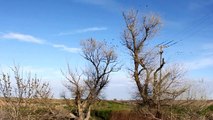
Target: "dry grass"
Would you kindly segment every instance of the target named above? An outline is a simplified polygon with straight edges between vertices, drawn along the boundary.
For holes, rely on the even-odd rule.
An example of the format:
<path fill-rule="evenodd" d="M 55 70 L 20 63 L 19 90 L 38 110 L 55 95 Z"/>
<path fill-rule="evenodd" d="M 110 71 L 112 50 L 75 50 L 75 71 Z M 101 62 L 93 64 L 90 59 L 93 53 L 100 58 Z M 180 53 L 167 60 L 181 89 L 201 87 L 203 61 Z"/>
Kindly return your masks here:
<path fill-rule="evenodd" d="M 136 110 L 137 107 L 134 101 L 129 102 L 127 101 L 98 101 L 93 107 L 92 112 L 92 116 L 94 120 L 148 120 L 154 120 L 151 114 L 147 112 L 144 108 L 141 108 L 141 110 Z M 213 120 L 213 100 L 208 100 L 210 101 L 173 101 L 173 105 L 171 110 L 171 106 L 164 106 L 162 107 L 163 115 L 163 120 L 201 120 L 203 119 L 208 120 Z M 36 100 L 32 100 L 33 103 L 30 109 L 34 111 L 30 111 L 26 108 L 22 110 L 25 112 L 30 112 L 32 113 L 30 115 L 24 116 L 24 113 L 22 118 L 23 120 L 27 119 L 36 120 L 54 120 L 58 119 L 63 120 L 68 120 L 70 116 L 69 117 L 70 110 L 66 105 L 65 101 L 61 99 L 49 99 L 48 103 L 51 108 L 51 109 L 45 106 L 43 102 L 38 99 Z M 0 119 L 4 120 L 5 119 L 10 120 L 10 118 L 7 118 L 7 112 L 4 108 L 6 107 L 4 103 L 0 97 Z M 200 105 L 203 105 L 202 109 L 201 109 Z M 154 114 L 156 113 L 152 112 L 154 116 Z M 172 113 L 172 118 L 171 115 L 171 111 Z"/>

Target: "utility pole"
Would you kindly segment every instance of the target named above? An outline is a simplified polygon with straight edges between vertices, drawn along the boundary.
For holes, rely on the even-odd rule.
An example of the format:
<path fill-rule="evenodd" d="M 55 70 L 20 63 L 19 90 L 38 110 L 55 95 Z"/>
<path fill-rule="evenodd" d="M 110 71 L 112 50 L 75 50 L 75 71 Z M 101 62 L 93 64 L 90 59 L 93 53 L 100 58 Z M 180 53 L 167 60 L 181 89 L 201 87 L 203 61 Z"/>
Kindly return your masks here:
<path fill-rule="evenodd" d="M 159 53 L 160 55 L 160 67 L 161 65 L 164 60 L 162 57 L 163 53 L 163 48 L 166 48 L 167 46 L 162 45 L 161 44 Z M 161 81 L 162 73 L 162 69 L 160 69 L 159 81 L 160 79 Z"/>
<path fill-rule="evenodd" d="M 157 113 L 156 114 L 157 118 L 161 118 L 160 108 L 161 110 L 160 106 L 161 108 L 160 102 L 161 98 L 159 97 L 161 97 L 161 93 L 159 92 L 161 92 L 161 88 L 162 74 L 162 69 L 160 69 L 159 72 L 159 81 L 157 82 L 156 80 L 157 84 Z M 166 43 L 164 42 L 156 46 L 159 47 L 159 51 L 160 61 L 160 67 L 164 62 L 163 53 L 164 53 L 163 49 L 166 48 L 167 48 L 176 44 L 178 42 L 176 42 L 172 41 L 174 40 L 170 41 Z"/>
<path fill-rule="evenodd" d="M 161 94 L 160 96 L 161 92 L 160 94 L 161 90 L 161 85 L 162 73 L 162 69 L 160 69 L 159 72 L 159 81 L 157 83 L 157 113 L 156 114 L 157 118 L 161 118 L 162 115 L 161 115 L 160 111 L 161 107 L 160 109 L 161 105 L 160 107 L 160 101 L 161 97 L 160 99 Z M 163 49 L 169 47 L 165 45 L 159 45 L 159 50 L 160 48 L 159 52 L 160 60 L 160 66 L 163 64 L 164 60 L 163 55 L 163 51 L 164 53 Z"/>
<path fill-rule="evenodd" d="M 162 50 L 165 48 L 167 48 L 176 44 L 178 43 L 176 42 L 175 42 L 172 40 L 168 42 L 167 43 L 163 42 L 157 45 L 158 48 L 159 46 L 160 51 L 159 49 L 160 59 L 160 67 L 161 65 L 164 61 L 163 54 L 164 51 Z M 160 72 L 159 76 L 159 80 L 161 80 L 162 76 L 162 71 L 161 68 L 159 72 Z"/>

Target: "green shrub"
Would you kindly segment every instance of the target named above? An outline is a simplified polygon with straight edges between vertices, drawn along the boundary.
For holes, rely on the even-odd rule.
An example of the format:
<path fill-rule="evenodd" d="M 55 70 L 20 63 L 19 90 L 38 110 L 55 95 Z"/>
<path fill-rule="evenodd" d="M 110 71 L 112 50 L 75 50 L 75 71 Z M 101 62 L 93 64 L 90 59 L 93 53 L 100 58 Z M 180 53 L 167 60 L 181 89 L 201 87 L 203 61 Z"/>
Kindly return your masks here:
<path fill-rule="evenodd" d="M 209 111 L 213 111 L 213 105 L 209 105 L 211 106 L 207 106 L 209 107 L 207 108 Z"/>
<path fill-rule="evenodd" d="M 203 110 L 198 112 L 198 114 L 203 116 L 207 114 L 212 111 L 213 111 L 213 105 L 208 106 L 205 110 L 204 108 Z"/>
<path fill-rule="evenodd" d="M 112 110 L 93 110 L 91 113 L 92 117 L 94 117 L 98 118 L 102 120 L 109 120 Z"/>

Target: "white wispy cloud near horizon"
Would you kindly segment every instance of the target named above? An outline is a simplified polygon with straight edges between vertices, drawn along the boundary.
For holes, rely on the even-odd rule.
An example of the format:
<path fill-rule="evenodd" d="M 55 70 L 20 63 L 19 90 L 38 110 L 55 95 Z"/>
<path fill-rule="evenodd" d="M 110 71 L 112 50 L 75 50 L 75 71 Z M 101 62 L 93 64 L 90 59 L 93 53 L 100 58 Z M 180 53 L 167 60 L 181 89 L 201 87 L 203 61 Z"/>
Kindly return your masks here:
<path fill-rule="evenodd" d="M 45 45 L 50 46 L 54 48 L 61 49 L 59 50 L 63 49 L 61 50 L 72 53 L 76 53 L 80 51 L 80 49 L 78 48 L 73 47 L 69 47 L 65 45 L 61 44 L 56 44 L 48 42 L 46 41 L 48 40 L 46 40 L 32 36 L 33 35 L 19 33 L 11 32 L 9 33 L 2 33 L 2 35 L 0 35 L 0 39 L 3 40 L 14 40 L 22 42 L 26 42 L 40 45 Z"/>
<path fill-rule="evenodd" d="M 79 34 L 84 33 L 91 32 L 104 31 L 108 29 L 107 27 L 88 27 L 90 28 L 85 28 L 72 31 L 68 32 L 62 32 L 58 34 L 59 36 L 68 35 Z"/>
<path fill-rule="evenodd" d="M 22 77 L 27 79 L 29 76 L 30 75 L 32 77 L 36 76 L 42 82 L 48 82 L 52 91 L 54 99 L 55 98 L 60 98 L 61 89 L 65 88 L 64 87 L 62 83 L 63 79 L 64 81 L 65 79 L 62 73 L 61 72 L 60 68 L 54 67 L 35 66 L 30 65 L 26 65 L 22 64 L 22 65 L 17 64 L 13 65 L 9 65 L 3 64 L 4 65 L 0 65 L 0 72 L 10 75 L 11 79 L 15 78 L 14 77 L 14 74 L 11 68 L 13 68 L 15 66 L 20 67 L 19 69 L 22 75 Z M 12 84 L 15 84 L 15 81 L 11 80 Z"/>
<path fill-rule="evenodd" d="M 203 42 L 205 43 L 201 43 L 199 47 L 195 52 L 196 54 L 194 55 L 197 55 L 193 57 L 193 55 L 190 61 L 189 60 L 183 61 L 182 62 L 186 67 L 189 70 L 197 70 L 206 69 L 213 68 L 213 42 Z M 208 41 L 210 41 L 209 39 Z"/>
<path fill-rule="evenodd" d="M 213 43 L 209 42 L 211 43 L 206 43 L 202 45 L 202 49 L 207 50 L 213 50 Z"/>
<path fill-rule="evenodd" d="M 64 51 L 71 52 L 72 53 L 76 53 L 80 51 L 80 48 L 75 48 L 67 47 L 66 45 L 60 44 L 53 44 L 51 45 L 55 48 L 58 48 Z"/>
<path fill-rule="evenodd" d="M 213 56 L 211 56 L 207 58 L 205 57 L 191 61 L 188 61 L 184 62 L 184 65 L 186 65 L 188 70 L 198 70 L 207 68 L 212 67 L 213 67 L 213 63 L 212 59 L 213 61 Z"/>
<path fill-rule="evenodd" d="M 205 51 L 203 53 L 206 57 L 213 56 L 213 42 L 209 42 L 205 43 L 201 46 L 202 50 L 203 51 Z M 212 40 L 211 39 L 211 41 L 212 41 Z"/>
<path fill-rule="evenodd" d="M 38 44 L 44 44 L 45 42 L 45 41 L 39 38 L 37 38 L 31 35 L 18 33 L 10 32 L 11 33 L 2 34 L 0 37 L 0 38 L 10 40 L 15 40 L 23 42 L 26 42 Z"/>

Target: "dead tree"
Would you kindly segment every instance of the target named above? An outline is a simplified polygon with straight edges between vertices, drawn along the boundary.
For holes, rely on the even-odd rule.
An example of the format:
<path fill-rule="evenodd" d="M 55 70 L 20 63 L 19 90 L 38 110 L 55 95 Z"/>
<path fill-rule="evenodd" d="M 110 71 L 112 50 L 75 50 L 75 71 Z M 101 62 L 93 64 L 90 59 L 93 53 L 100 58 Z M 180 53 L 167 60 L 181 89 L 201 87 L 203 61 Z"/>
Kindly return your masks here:
<path fill-rule="evenodd" d="M 133 11 L 131 11 L 127 13 L 123 13 L 123 15 L 126 25 L 126 29 L 125 29 L 122 37 L 123 39 L 123 44 L 128 50 L 133 60 L 134 65 L 133 69 L 131 68 L 133 78 L 137 86 L 140 96 L 143 100 L 143 103 L 146 104 L 149 102 L 149 84 L 151 80 L 151 73 L 155 70 L 149 67 L 152 67 L 146 58 L 150 55 L 148 54 L 143 54 L 144 50 L 145 43 L 156 33 L 160 26 L 160 20 L 158 17 L 152 16 L 149 17 L 145 16 L 142 21 L 139 21 L 138 17 L 136 12 L 132 10 Z M 154 72 L 156 72 L 163 67 L 164 63 L 164 61 L 161 66 Z M 143 77 L 143 81 L 141 80 Z M 140 75 L 144 74 L 143 75 L 143 76 Z"/>
<path fill-rule="evenodd" d="M 150 49 L 147 45 L 148 41 L 154 36 L 159 29 L 161 25 L 160 18 L 156 16 L 145 16 L 140 19 L 139 20 L 138 13 L 132 10 L 132 11 L 123 14 L 124 19 L 126 24 L 126 28 L 124 31 L 122 36 L 123 40 L 123 44 L 128 50 L 133 61 L 133 67 L 129 68 L 132 77 L 137 87 L 137 94 L 141 99 L 142 105 L 157 109 L 158 113 L 161 105 L 160 101 L 168 99 L 174 99 L 187 89 L 180 87 L 180 82 L 177 82 L 181 79 L 178 69 L 175 67 L 172 69 L 165 68 L 165 62 L 162 56 L 163 51 L 158 52 L 155 47 Z M 177 85 L 179 87 L 173 87 Z M 156 115 L 159 119 L 158 115 Z M 160 56 L 160 61 L 159 59 Z"/>
<path fill-rule="evenodd" d="M 74 98 L 74 102 L 76 109 L 76 113 L 71 114 L 73 117 L 79 120 L 89 120 L 91 107 L 94 103 L 100 97 L 102 90 L 106 87 L 109 82 L 109 79 L 110 73 L 118 71 L 119 69 L 117 66 L 117 56 L 114 51 L 113 47 L 110 47 L 104 42 L 97 41 L 93 39 L 90 39 L 86 40 L 81 43 L 83 55 L 82 55 L 84 59 L 88 62 L 88 65 L 86 69 L 82 71 L 82 74 L 78 74 L 71 71 L 70 67 L 68 67 L 68 75 L 65 75 L 69 83 L 66 86 L 71 93 Z"/>

